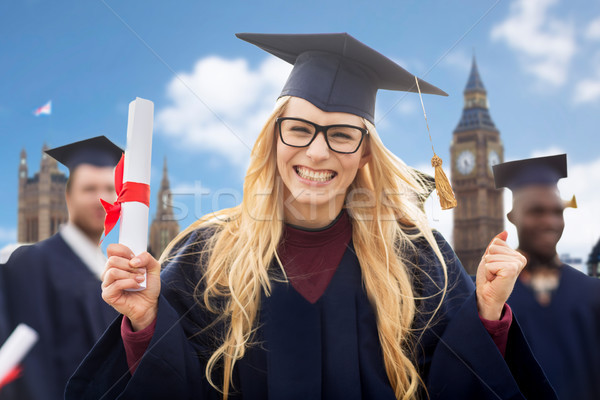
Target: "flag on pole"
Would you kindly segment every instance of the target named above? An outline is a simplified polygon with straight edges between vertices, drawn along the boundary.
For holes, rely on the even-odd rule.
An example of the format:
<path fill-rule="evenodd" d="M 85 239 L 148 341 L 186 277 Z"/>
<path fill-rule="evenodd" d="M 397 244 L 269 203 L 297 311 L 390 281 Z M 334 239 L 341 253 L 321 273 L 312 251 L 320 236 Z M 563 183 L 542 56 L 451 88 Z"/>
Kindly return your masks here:
<path fill-rule="evenodd" d="M 35 110 L 34 113 L 35 116 L 46 115 L 51 115 L 52 101 L 48 101 L 47 103 L 40 107 Z"/>

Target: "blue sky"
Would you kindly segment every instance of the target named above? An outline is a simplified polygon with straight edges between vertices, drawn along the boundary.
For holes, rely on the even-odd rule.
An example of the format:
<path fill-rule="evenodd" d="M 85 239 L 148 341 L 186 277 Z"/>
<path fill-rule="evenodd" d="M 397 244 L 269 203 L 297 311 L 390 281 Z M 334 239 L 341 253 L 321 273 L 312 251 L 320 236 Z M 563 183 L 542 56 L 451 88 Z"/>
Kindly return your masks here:
<path fill-rule="evenodd" d="M 166 156 L 181 227 L 215 208 L 229 207 L 239 201 L 250 148 L 286 77 L 289 66 L 233 36 L 237 32 L 306 33 L 323 32 L 347 32 L 449 93 L 448 98 L 425 95 L 424 99 L 436 152 L 449 164 L 449 144 L 463 107 L 463 92 L 474 53 L 489 99 L 491 116 L 501 132 L 507 160 L 560 152 L 568 153 L 570 177 L 560 183 L 564 198 L 577 194 L 581 208 L 565 212 L 567 228 L 558 251 L 585 258 L 600 235 L 600 163 L 598 131 L 600 104 L 600 3 L 580 0 L 428 1 L 287 1 L 218 2 L 196 1 L 58 1 L 27 0 L 0 3 L 0 134 L 4 142 L 0 149 L 0 169 L 4 177 L 0 225 L 0 247 L 16 241 L 17 207 L 17 175 L 20 150 L 26 148 L 30 173 L 38 170 L 43 142 L 52 147 L 102 134 L 125 147 L 128 103 L 139 96 L 155 102 L 155 128 L 153 141 L 152 188 L 155 194 L 160 183 L 163 160 Z M 377 128 L 389 148 L 411 165 L 425 168 L 432 155 L 418 96 L 381 91 L 377 105 Z M 451 213 L 443 213 L 430 204 L 431 223 L 450 237 Z M 53 115 L 34 117 L 31 111 L 52 99 Z M 151 209 L 153 215 L 156 200 L 153 194 Z"/>

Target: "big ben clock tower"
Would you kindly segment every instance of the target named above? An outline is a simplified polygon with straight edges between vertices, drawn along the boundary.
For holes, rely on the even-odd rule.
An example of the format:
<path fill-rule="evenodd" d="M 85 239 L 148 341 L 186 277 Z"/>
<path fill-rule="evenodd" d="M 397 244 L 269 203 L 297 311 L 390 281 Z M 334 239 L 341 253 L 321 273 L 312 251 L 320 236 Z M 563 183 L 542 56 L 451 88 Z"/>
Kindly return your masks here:
<path fill-rule="evenodd" d="M 475 274 L 479 262 L 490 240 L 504 229 L 502 191 L 495 189 L 491 166 L 503 161 L 503 148 L 499 132 L 490 117 L 487 100 L 487 94 L 480 77 L 474 57 L 472 67 L 464 93 L 464 107 L 460 121 L 453 133 L 451 148 L 452 169 L 451 174 L 452 185 L 458 204 L 454 211 L 453 242 L 455 252 L 469 274 Z"/>
<path fill-rule="evenodd" d="M 171 193 L 167 169 L 167 163 L 165 157 L 163 167 L 163 175 L 160 189 L 158 195 L 158 203 L 155 217 L 150 226 L 149 251 L 154 257 L 158 259 L 171 240 L 176 237 L 179 232 L 179 226 L 174 215 L 171 198 Z"/>

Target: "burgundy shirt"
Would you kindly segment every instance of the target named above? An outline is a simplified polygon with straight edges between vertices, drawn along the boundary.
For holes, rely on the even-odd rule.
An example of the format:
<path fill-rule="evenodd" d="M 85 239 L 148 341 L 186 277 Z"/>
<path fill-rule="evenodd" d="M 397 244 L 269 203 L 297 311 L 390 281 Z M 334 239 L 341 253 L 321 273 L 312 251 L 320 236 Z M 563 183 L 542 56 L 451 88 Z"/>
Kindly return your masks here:
<path fill-rule="evenodd" d="M 316 230 L 310 230 L 290 225 L 285 226 L 282 240 L 278 248 L 278 253 L 290 282 L 294 289 L 308 301 L 313 304 L 322 296 L 334 275 L 337 268 L 340 263 L 352 236 L 352 226 L 348 215 L 344 210 L 331 224 L 324 228 Z M 121 331 L 130 373 L 134 373 L 138 363 L 150 343 L 156 324 L 156 320 L 146 328 L 137 332 L 133 332 L 129 320 L 125 317 L 122 322 Z M 512 320 L 512 312 L 509 306 L 505 304 L 501 319 L 497 321 L 486 320 L 480 317 L 484 326 L 491 336 L 499 350 L 504 357 L 508 337 L 508 333 Z"/>
<path fill-rule="evenodd" d="M 291 285 L 308 301 L 313 304 L 322 296 L 334 275 L 345 253 L 352 236 L 352 228 L 348 214 L 344 211 L 327 227 L 316 230 L 309 230 L 286 224 L 283 235 L 283 239 L 278 247 L 278 253 Z"/>

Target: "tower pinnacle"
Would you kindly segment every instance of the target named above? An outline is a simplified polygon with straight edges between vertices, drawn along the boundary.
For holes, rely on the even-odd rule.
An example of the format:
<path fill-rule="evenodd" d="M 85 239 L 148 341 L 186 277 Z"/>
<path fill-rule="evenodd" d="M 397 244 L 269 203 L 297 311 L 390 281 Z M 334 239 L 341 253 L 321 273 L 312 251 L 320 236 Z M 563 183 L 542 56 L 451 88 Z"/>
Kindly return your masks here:
<path fill-rule="evenodd" d="M 479 73 L 475 57 L 473 57 L 471 70 L 464 92 L 464 106 L 462 115 L 458 125 L 454 132 L 468 131 L 474 129 L 484 129 L 493 131 L 497 130 L 491 118 L 488 107 L 487 93 Z"/>
<path fill-rule="evenodd" d="M 473 57 L 471 71 L 465 88 L 464 93 L 477 91 L 481 92 L 486 93 L 486 91 L 480 76 L 477 65 L 476 60 L 474 55 Z"/>

